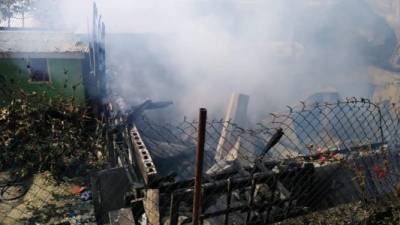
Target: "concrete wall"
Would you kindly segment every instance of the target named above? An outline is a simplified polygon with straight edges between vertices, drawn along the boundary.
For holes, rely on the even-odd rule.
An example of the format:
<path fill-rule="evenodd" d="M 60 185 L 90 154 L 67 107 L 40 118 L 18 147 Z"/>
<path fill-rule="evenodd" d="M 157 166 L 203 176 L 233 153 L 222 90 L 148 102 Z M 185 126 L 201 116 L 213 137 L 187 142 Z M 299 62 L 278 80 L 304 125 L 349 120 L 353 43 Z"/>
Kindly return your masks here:
<path fill-rule="evenodd" d="M 20 88 L 29 93 L 35 92 L 40 93 L 44 93 L 48 97 L 58 97 L 69 98 L 75 95 L 76 103 L 84 103 L 85 98 L 82 77 L 82 59 L 47 59 L 47 64 L 50 80 L 50 82 L 30 82 L 28 68 L 27 70 L 28 61 L 24 59 L 0 59 L 0 88 L 4 91 L 0 96 L 0 102 L 6 103 L 9 99 L 4 93 Z"/>

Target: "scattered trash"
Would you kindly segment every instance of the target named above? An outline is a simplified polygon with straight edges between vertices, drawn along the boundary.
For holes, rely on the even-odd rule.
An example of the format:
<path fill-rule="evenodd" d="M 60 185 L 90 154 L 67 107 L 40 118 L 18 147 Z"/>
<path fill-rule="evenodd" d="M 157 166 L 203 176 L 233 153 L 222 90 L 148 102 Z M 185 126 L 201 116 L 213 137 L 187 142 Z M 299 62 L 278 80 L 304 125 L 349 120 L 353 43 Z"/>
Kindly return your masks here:
<path fill-rule="evenodd" d="M 90 191 L 85 191 L 83 192 L 82 192 L 80 196 L 81 200 L 86 201 L 87 201 L 92 199 L 92 192 Z"/>
<path fill-rule="evenodd" d="M 376 174 L 378 178 L 383 178 L 387 175 L 386 174 L 385 170 L 381 167 L 377 165 L 375 165 L 372 167 L 372 171 Z"/>
<path fill-rule="evenodd" d="M 72 211 L 67 213 L 67 217 L 72 217 L 76 216 L 75 212 Z"/>
<path fill-rule="evenodd" d="M 77 195 L 85 191 L 86 189 L 86 187 L 82 186 L 73 186 L 70 190 L 71 193 Z"/>
<path fill-rule="evenodd" d="M 325 156 L 321 155 L 319 159 L 321 164 L 325 163 L 327 160 L 327 158 Z"/>
<path fill-rule="evenodd" d="M 147 217 L 145 213 L 143 213 L 141 217 L 140 217 L 138 222 L 139 222 L 140 225 L 148 225 L 148 221 Z"/>

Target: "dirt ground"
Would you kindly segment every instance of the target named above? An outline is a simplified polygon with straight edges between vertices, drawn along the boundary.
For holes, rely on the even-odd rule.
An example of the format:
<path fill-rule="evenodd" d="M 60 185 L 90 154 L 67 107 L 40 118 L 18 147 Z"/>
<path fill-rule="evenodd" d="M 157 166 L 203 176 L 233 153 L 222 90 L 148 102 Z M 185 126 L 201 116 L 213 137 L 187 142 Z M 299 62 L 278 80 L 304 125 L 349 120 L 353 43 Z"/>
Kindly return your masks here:
<path fill-rule="evenodd" d="M 91 201 L 85 201 L 80 198 L 79 194 L 74 194 L 71 190 L 76 184 L 72 181 L 67 181 L 59 184 L 47 173 L 42 173 L 34 176 L 23 183 L 27 186 L 27 190 L 26 194 L 15 200 L 4 200 L 5 194 L 3 190 L 3 197 L 0 201 L 0 225 L 37 224 L 95 224 L 94 211 Z M 22 188 L 12 187 L 7 190 L 10 196 L 17 195 Z M 0 184 L 9 179 L 8 174 L 0 171 Z"/>

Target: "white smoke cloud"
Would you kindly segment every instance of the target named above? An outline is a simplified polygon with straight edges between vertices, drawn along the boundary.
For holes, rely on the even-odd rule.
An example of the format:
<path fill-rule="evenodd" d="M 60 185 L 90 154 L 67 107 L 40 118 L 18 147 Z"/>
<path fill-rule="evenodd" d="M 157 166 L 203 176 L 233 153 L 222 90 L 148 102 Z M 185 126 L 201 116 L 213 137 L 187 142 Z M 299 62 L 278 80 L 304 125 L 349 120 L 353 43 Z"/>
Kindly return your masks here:
<path fill-rule="evenodd" d="M 363 48 L 353 43 L 362 43 L 357 38 L 362 37 L 365 30 L 372 32 L 377 28 L 364 23 L 354 16 L 359 12 L 365 13 L 358 17 L 373 18 L 371 24 L 378 20 L 368 14 L 368 6 L 361 1 L 347 0 L 314 1 L 308 0 L 297 1 L 279 0 L 166 0 L 162 1 L 148 0 L 97 0 L 97 5 L 106 25 L 109 36 L 108 50 L 111 55 L 107 58 L 110 67 L 117 67 L 118 73 L 115 77 L 117 90 L 134 104 L 149 97 L 155 100 L 174 100 L 176 116 L 194 115 L 199 107 L 206 107 L 218 117 L 222 117 L 231 92 L 240 92 L 250 95 L 250 117 L 256 121 L 269 112 L 279 109 L 288 104 L 293 104 L 313 93 L 329 87 L 337 90 L 343 95 L 368 95 L 368 85 Z M 60 13 L 57 18 L 64 18 L 63 22 L 67 28 L 76 32 L 87 32 L 91 22 L 91 1 L 73 0 L 58 0 Z M 147 39 L 139 42 L 144 46 L 136 46 L 128 37 L 126 43 L 112 43 L 114 33 L 138 33 L 137 39 Z M 339 17 L 354 18 L 354 26 L 345 25 L 353 20 L 347 21 Z M 159 69 L 153 68 L 152 63 L 156 65 Z M 358 32 L 358 36 L 349 35 Z M 337 12 L 344 13 L 338 17 Z"/>

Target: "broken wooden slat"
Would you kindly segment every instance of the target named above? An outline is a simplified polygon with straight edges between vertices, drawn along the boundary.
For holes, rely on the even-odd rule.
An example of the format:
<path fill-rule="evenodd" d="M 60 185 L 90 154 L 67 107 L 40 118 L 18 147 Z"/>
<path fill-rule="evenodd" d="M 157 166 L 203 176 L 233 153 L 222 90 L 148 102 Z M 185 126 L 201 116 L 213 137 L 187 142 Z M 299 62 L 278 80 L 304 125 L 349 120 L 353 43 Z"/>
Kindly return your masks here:
<path fill-rule="evenodd" d="M 226 201 L 226 205 L 227 209 L 230 209 L 231 205 L 232 192 L 232 188 L 231 181 L 232 180 L 228 179 L 227 186 Z M 228 210 L 225 214 L 224 223 L 224 225 L 228 225 L 229 219 L 229 212 Z"/>
<path fill-rule="evenodd" d="M 226 115 L 224 120 L 224 124 L 222 129 L 220 138 L 219 139 L 215 157 L 216 161 L 224 160 L 229 150 L 233 148 L 232 144 L 237 142 L 236 137 L 232 137 L 229 130 L 230 123 L 233 123 L 243 128 L 247 127 L 247 111 L 249 99 L 249 96 L 243 94 L 235 93 L 231 95 L 231 96 Z"/>
<path fill-rule="evenodd" d="M 248 205 L 250 209 L 253 205 L 254 201 L 254 194 L 256 186 L 256 184 L 255 180 L 252 175 L 252 179 L 250 193 L 248 204 Z M 252 211 L 251 210 L 247 212 L 246 218 L 246 222 L 245 224 L 247 225 L 251 218 Z"/>

